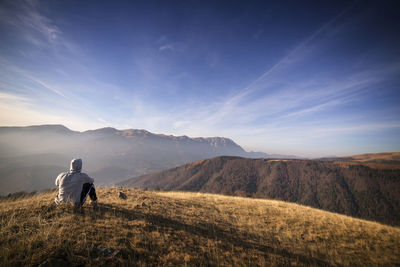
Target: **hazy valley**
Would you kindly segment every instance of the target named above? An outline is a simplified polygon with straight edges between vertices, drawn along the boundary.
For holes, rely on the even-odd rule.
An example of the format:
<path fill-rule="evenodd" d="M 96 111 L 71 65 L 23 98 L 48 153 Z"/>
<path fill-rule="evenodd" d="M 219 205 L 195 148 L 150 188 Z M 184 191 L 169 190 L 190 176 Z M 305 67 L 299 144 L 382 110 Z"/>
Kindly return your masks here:
<path fill-rule="evenodd" d="M 54 180 L 58 173 L 68 170 L 70 159 L 82 157 L 85 171 L 95 178 L 98 185 L 111 185 L 135 176 L 170 168 L 194 161 L 222 155 L 231 155 L 249 157 L 258 156 L 269 157 L 274 156 L 263 153 L 247 152 L 230 139 L 221 137 L 207 138 L 190 138 L 186 136 L 173 136 L 158 134 L 154 134 L 144 130 L 117 130 L 113 128 L 105 128 L 83 132 L 72 131 L 61 125 L 44 125 L 40 126 L 18 127 L 0 127 L 0 195 L 20 191 L 28 191 L 41 190 L 54 187 Z"/>

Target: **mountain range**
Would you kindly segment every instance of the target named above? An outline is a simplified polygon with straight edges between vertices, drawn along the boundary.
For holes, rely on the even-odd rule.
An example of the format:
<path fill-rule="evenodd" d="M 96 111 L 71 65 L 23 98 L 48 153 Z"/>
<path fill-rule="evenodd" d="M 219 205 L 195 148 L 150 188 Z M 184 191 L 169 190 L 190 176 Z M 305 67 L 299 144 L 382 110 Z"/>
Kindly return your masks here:
<path fill-rule="evenodd" d="M 126 130 L 119 130 L 112 128 L 104 128 L 82 132 L 73 131 L 62 125 L 38 125 L 40 126 L 16 127 L 0 127 L 0 194 L 6 194 L 18 191 L 33 191 L 54 187 L 54 181 L 58 173 L 68 170 L 70 159 L 75 158 L 82 158 L 84 171 L 88 172 L 90 176 L 94 177 L 99 185 L 111 185 L 132 177 L 174 167 L 191 162 L 222 155 L 249 157 L 280 157 L 260 152 L 247 152 L 241 147 L 229 138 L 219 137 L 201 138 L 191 138 L 187 136 L 177 136 L 151 133 L 145 130 L 130 129 Z"/>
<path fill-rule="evenodd" d="M 365 154 L 347 157 L 337 157 L 314 160 L 288 158 L 280 155 L 271 155 L 260 152 L 247 152 L 231 139 L 221 137 L 205 138 L 194 138 L 150 133 L 145 130 L 119 130 L 112 128 L 105 128 L 81 132 L 73 131 L 61 125 L 44 125 L 23 127 L 0 127 L 0 194 L 4 195 L 19 191 L 39 191 L 49 188 L 54 188 L 54 180 L 60 172 L 67 171 L 71 158 L 83 158 L 83 171 L 95 178 L 96 185 L 110 185 L 117 184 L 122 186 L 168 190 L 175 190 L 217 193 L 231 195 L 278 199 L 302 204 L 326 210 L 394 225 L 400 225 L 400 153 Z M 249 159 L 254 156 L 260 159 Z"/>
<path fill-rule="evenodd" d="M 167 170 L 132 178 L 119 184 L 120 186 L 171 191 L 183 191 L 216 193 L 220 194 L 284 200 L 338 213 L 399 226 L 400 222 L 400 160 L 392 160 L 399 157 L 400 153 L 386 153 L 384 157 L 380 157 L 380 162 L 388 162 L 392 164 L 376 167 L 375 159 L 370 156 L 366 162 L 355 161 L 350 158 L 335 158 L 335 161 L 329 160 L 271 159 L 252 159 L 236 157 L 219 157 L 195 162 Z M 375 164 L 372 168 L 369 164 Z M 358 159 L 363 157 L 352 157 Z"/>

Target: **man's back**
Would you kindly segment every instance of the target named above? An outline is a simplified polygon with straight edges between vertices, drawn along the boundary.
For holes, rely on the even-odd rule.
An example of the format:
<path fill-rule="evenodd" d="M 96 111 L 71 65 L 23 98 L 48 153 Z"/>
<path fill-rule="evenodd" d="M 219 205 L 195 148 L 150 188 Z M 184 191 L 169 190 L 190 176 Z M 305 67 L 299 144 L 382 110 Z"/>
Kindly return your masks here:
<path fill-rule="evenodd" d="M 68 202 L 76 204 L 81 202 L 81 195 L 83 184 L 88 183 L 93 183 L 94 179 L 90 178 L 86 173 L 81 173 L 82 163 L 81 159 L 75 159 L 71 161 L 71 166 L 69 172 L 61 173 L 57 178 L 55 184 L 59 189 L 59 193 L 56 199 L 55 198 L 56 203 L 64 202 Z"/>

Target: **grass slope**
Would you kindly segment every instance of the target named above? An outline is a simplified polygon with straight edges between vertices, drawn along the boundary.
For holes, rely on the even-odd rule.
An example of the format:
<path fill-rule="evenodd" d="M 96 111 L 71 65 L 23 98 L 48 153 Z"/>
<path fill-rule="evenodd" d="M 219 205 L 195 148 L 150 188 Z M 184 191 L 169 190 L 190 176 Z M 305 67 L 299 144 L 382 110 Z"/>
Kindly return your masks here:
<path fill-rule="evenodd" d="M 341 159 L 345 159 L 363 162 L 378 162 L 391 161 L 399 163 L 400 161 L 400 152 L 386 152 L 384 153 L 372 153 L 362 154 L 345 157 L 340 157 Z"/>
<path fill-rule="evenodd" d="M 385 153 L 375 153 L 355 155 L 352 156 L 336 158 L 334 161 L 341 166 L 348 167 L 354 165 L 360 165 L 367 166 L 371 168 L 380 169 L 387 169 L 400 170 L 400 152 L 387 152 Z"/>
<path fill-rule="evenodd" d="M 37 265 L 49 259 L 57 259 L 63 263 L 92 266 L 105 265 L 161 265 L 169 266 L 180 265 L 213 266 L 318 265 L 322 266 L 351 265 L 378 265 L 387 266 L 400 264 L 400 228 L 392 227 L 281 201 L 254 199 L 197 193 L 157 192 L 132 189 L 111 188 L 98 190 L 100 205 L 96 208 L 86 205 L 78 210 L 67 206 L 56 207 L 53 203 L 54 191 L 18 199 L 5 198 L 0 201 L 0 266 L 19 265 Z M 120 191 L 126 193 L 127 199 L 119 199 Z"/>

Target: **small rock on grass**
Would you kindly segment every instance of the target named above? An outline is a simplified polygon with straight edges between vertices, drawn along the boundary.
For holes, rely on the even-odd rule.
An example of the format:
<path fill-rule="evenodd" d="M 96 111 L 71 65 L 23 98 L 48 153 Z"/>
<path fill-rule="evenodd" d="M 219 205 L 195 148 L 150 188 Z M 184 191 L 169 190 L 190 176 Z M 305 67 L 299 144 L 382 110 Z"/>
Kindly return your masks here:
<path fill-rule="evenodd" d="M 126 194 L 122 192 L 119 192 L 119 198 L 126 200 L 127 198 Z"/>
<path fill-rule="evenodd" d="M 51 259 L 48 259 L 39 265 L 39 267 L 67 267 L 70 265 L 65 260 L 61 259 L 53 258 L 49 258 Z"/>
<path fill-rule="evenodd" d="M 96 248 L 96 253 L 97 251 L 98 256 L 105 257 L 109 257 L 113 258 L 121 256 L 121 252 L 120 250 L 116 250 L 112 248 Z"/>

